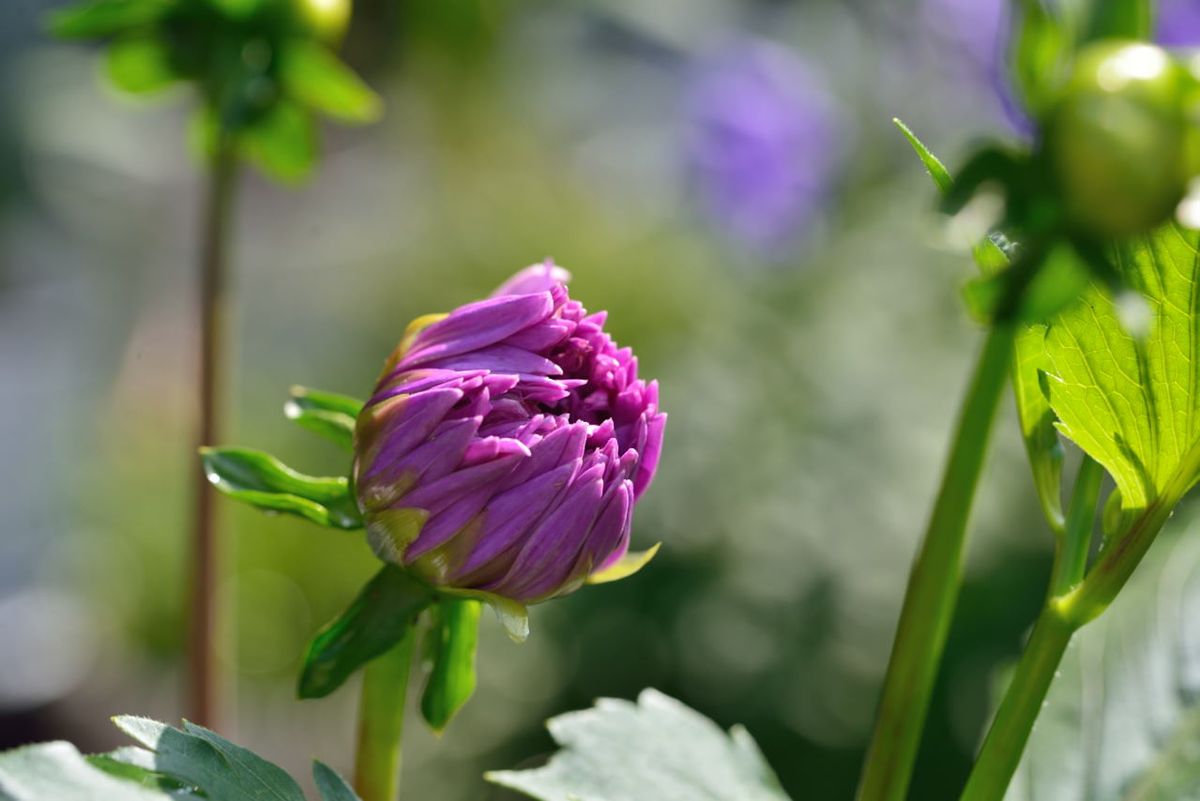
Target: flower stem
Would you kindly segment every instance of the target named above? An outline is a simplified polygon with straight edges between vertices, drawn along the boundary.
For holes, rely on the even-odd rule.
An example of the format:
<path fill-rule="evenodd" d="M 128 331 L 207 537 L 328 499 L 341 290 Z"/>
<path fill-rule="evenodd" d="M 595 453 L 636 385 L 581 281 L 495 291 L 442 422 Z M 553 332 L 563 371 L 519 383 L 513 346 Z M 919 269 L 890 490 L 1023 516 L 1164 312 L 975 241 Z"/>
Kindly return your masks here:
<path fill-rule="evenodd" d="M 395 801 L 398 795 L 401 760 L 401 743 L 408 681 L 418 627 L 414 624 L 401 642 L 384 654 L 369 662 L 364 670 L 360 701 L 358 739 L 355 763 L 355 790 L 363 801 Z"/>
<path fill-rule="evenodd" d="M 1030 640 L 998 710 L 960 801 L 998 801 L 1003 798 L 1012 776 L 1018 765 L 1034 723 L 1043 705 L 1044 699 L 1075 628 L 1074 624 L 1063 617 L 1055 604 L 1047 603 L 1035 625 Z"/>
<path fill-rule="evenodd" d="M 198 315 L 200 342 L 198 365 L 198 421 L 195 445 L 199 447 L 215 444 L 218 437 L 219 403 L 222 393 L 222 376 L 225 360 L 223 328 L 226 300 L 227 253 L 236 187 L 237 161 L 230 139 L 224 136 L 218 144 L 209 166 L 199 267 Z M 214 644 L 219 625 L 216 592 L 220 553 L 212 490 L 196 457 L 195 507 L 189 564 L 191 605 L 189 631 L 188 718 L 202 725 L 214 727 L 219 706 L 217 672 Z"/>
<path fill-rule="evenodd" d="M 1009 373 L 1016 329 L 1013 321 L 996 322 L 988 335 L 961 411 L 953 445 L 922 546 L 912 569 L 880 701 L 879 710 L 858 793 L 858 801 L 901 801 L 906 795 L 933 686 L 958 593 L 966 525 L 999 399 Z"/>
<path fill-rule="evenodd" d="M 1104 471 L 1100 464 L 1085 454 L 1078 471 L 1062 536 L 1060 540 L 1051 574 L 1049 597 L 1055 598 L 1066 594 L 1082 581 L 1085 573 L 1099 493 Z"/>

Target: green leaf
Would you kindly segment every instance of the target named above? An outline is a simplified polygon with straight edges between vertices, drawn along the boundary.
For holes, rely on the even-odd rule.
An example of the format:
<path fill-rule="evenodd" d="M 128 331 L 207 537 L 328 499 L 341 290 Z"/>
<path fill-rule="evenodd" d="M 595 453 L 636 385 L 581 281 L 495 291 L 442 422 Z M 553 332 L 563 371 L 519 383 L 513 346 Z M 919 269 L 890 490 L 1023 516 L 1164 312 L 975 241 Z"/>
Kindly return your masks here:
<path fill-rule="evenodd" d="M 111 36 L 149 25 L 161 19 L 170 9 L 170 4 L 165 0 L 95 0 L 54 12 L 50 17 L 50 29 L 54 35 L 63 38 L 94 38 Z"/>
<path fill-rule="evenodd" d="M 1060 801 L 1079 798 L 1091 801 L 1179 801 L 1200 797 L 1200 629 L 1195 624 L 1200 608 L 1200 533 L 1195 507 L 1191 507 L 1167 528 L 1106 614 L 1080 631 L 1066 652 L 1005 801 Z"/>
<path fill-rule="evenodd" d="M 348 784 L 339 774 L 320 761 L 313 761 L 313 779 L 323 801 L 361 801 Z"/>
<path fill-rule="evenodd" d="M 7 801 L 235 801 L 306 801 L 298 784 L 279 767 L 207 729 L 185 722 L 181 730 L 146 718 L 123 716 L 113 719 L 117 726 L 144 747 L 124 747 L 108 753 L 84 758 L 70 743 L 58 742 L 30 746 L 0 753 L 0 799 Z M 331 769 L 317 762 L 313 775 L 324 801 L 360 801 Z"/>
<path fill-rule="evenodd" d="M 347 448 L 352 448 L 356 420 L 363 406 L 362 401 L 343 395 L 313 390 L 294 385 L 290 391 L 291 398 L 285 403 L 284 412 L 288 419 Z"/>
<path fill-rule="evenodd" d="M 708 719 L 675 700 L 652 689 L 642 691 L 637 702 L 601 698 L 593 709 L 561 715 L 548 721 L 549 733 L 562 748 L 546 766 L 530 770 L 493 772 L 486 775 L 487 780 L 544 801 L 723 801 L 784 801 L 788 799 L 749 733 L 737 726 L 727 734 Z"/>
<path fill-rule="evenodd" d="M 0 798 L 9 801 L 168 801 L 179 798 L 164 790 L 149 788 L 137 782 L 115 777 L 97 767 L 84 758 L 72 744 L 64 742 L 53 742 L 23 747 L 0 753 Z"/>
<path fill-rule="evenodd" d="M 1148 335 L 1140 340 L 1126 333 L 1110 295 L 1094 287 L 1081 302 L 1048 325 L 1044 341 L 1050 367 L 1046 382 L 1050 405 L 1060 420 L 1059 429 L 1105 467 L 1117 484 L 1125 511 L 1141 511 L 1164 495 L 1167 488 L 1181 481 L 1189 487 L 1195 476 L 1175 475 L 1185 468 L 1184 456 L 1200 438 L 1200 336 L 1197 313 L 1200 308 L 1200 258 L 1196 255 L 1200 236 L 1172 225 L 1132 240 L 1115 252 L 1115 261 L 1123 281 L 1146 297 L 1151 317 Z M 1165 499 L 1172 505 L 1178 498 Z"/>
<path fill-rule="evenodd" d="M 268 175 L 284 183 L 297 183 L 309 175 L 317 159 L 317 131 L 311 114 L 296 103 L 281 100 L 272 104 L 271 108 L 251 124 L 239 130 L 237 142 L 240 153 Z"/>
<path fill-rule="evenodd" d="M 399 642 L 415 622 L 417 615 L 434 600 L 430 590 L 410 577 L 400 568 L 390 564 L 384 566 L 366 585 L 347 609 L 318 633 L 310 645 L 302 670 L 298 690 L 299 698 L 317 698 L 326 696 L 335 690 L 355 671 Z"/>
<path fill-rule="evenodd" d="M 201 448 L 201 454 L 206 474 L 210 482 L 223 494 L 265 510 L 298 515 L 325 526 L 346 529 L 361 528 L 363 524 L 350 490 L 348 479 L 341 477 L 312 477 L 294 471 L 269 454 L 247 448 Z"/>
<path fill-rule="evenodd" d="M 149 36 L 121 38 L 110 46 L 107 53 L 107 64 L 108 74 L 116 86 L 125 91 L 136 94 L 153 93 L 169 87 L 180 79 L 171 62 L 171 56 L 167 45 L 160 40 Z"/>
<path fill-rule="evenodd" d="M 344 122 L 353 123 L 367 123 L 376 120 L 382 112 L 382 101 L 366 84 L 329 49 L 313 41 L 297 40 L 289 45 L 281 55 L 280 78 L 289 96 L 314 109 Z"/>
<path fill-rule="evenodd" d="M 436 621 L 431 633 L 433 640 L 432 648 L 433 668 L 421 699 L 421 710 L 426 721 L 435 732 L 441 733 L 474 692 L 476 684 L 476 652 L 482 602 L 468 599 L 443 598 L 436 607 Z"/>
<path fill-rule="evenodd" d="M 230 800 L 253 801 L 304 801 L 303 793 L 293 779 L 279 767 L 207 729 L 185 722 L 182 730 L 151 720 L 134 716 L 119 716 L 113 720 L 119 728 L 146 748 L 154 752 L 154 767 L 159 772 L 198 788 L 212 801 Z"/>

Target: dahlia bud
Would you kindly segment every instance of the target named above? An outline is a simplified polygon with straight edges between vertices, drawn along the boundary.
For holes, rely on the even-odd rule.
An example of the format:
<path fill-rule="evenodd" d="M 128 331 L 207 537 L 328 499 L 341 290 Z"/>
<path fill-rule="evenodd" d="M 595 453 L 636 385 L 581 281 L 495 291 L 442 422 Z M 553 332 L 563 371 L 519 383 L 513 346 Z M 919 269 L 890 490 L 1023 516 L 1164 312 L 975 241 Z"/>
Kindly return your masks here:
<path fill-rule="evenodd" d="M 567 593 L 622 561 L 628 549 L 633 506 L 653 479 L 660 452 L 666 415 L 658 410 L 658 384 L 637 377 L 637 361 L 628 348 L 618 348 L 604 329 L 605 313 L 588 314 L 579 302 L 569 299 L 565 271 L 548 262 L 520 271 L 488 299 L 462 306 L 449 314 L 415 320 L 391 358 L 357 422 L 353 473 L 356 497 L 375 553 L 435 586 L 527 604 Z"/>

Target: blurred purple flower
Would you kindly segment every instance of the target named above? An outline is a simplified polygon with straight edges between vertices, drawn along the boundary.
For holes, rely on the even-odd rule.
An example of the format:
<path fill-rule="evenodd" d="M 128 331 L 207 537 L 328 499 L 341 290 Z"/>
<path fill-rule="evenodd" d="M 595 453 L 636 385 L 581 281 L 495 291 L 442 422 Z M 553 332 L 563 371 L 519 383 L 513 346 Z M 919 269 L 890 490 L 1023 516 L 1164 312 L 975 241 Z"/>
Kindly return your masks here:
<path fill-rule="evenodd" d="M 844 152 L 842 115 L 821 74 L 789 49 L 768 42 L 750 41 L 733 46 L 700 64 L 688 94 L 688 162 L 705 211 L 733 238 L 768 256 L 778 256 L 803 239 L 830 196 Z"/>
<path fill-rule="evenodd" d="M 625 572 L 633 506 L 654 478 L 667 416 L 658 410 L 658 384 L 637 378 L 637 360 L 628 348 L 618 348 L 603 328 L 606 313 L 590 314 L 567 294 L 568 273 L 548 262 L 519 272 L 488 299 L 415 321 L 386 365 L 375 392 L 359 418 L 355 439 L 354 481 L 372 546 L 381 558 L 402 565 L 435 586 L 530 603 L 569 593 L 610 567 Z"/>
<path fill-rule="evenodd" d="M 1158 4 L 1156 38 L 1159 43 L 1168 47 L 1193 47 L 1200 46 L 1200 0 L 1160 0 Z"/>
<path fill-rule="evenodd" d="M 922 29 L 931 31 L 939 41 L 935 53 L 945 62 L 953 65 L 956 72 L 973 88 L 984 88 L 994 99 L 1006 122 L 1015 133 L 1032 136 L 1034 125 L 1015 93 L 1009 72 L 1008 49 L 1012 23 L 1011 0 L 924 0 L 921 13 Z"/>

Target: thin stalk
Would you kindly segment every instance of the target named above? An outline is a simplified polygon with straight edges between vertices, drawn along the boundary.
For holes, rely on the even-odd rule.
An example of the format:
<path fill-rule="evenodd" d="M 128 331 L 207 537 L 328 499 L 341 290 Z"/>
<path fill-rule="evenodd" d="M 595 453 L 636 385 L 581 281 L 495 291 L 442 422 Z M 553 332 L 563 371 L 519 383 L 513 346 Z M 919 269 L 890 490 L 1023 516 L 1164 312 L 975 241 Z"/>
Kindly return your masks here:
<path fill-rule="evenodd" d="M 1049 597 L 1055 598 L 1066 594 L 1082 581 L 1085 573 L 1100 488 L 1104 473 L 1100 464 L 1085 454 L 1079 469 L 1071 499 L 1063 534 L 1060 539 L 1051 575 Z"/>
<path fill-rule="evenodd" d="M 195 445 L 199 447 L 217 444 L 225 355 L 223 324 L 226 302 L 227 253 L 236 188 L 237 162 L 231 142 L 225 137 L 219 144 L 210 164 L 206 199 L 203 214 L 199 270 L 198 312 L 200 342 L 198 365 L 198 420 Z M 188 718 L 210 728 L 215 726 L 219 705 L 215 642 L 219 626 L 216 587 L 221 552 L 215 518 L 214 495 L 198 458 L 193 458 L 196 468 L 194 497 L 195 511 L 189 563 L 190 577 L 189 669 L 188 674 Z"/>
<path fill-rule="evenodd" d="M 998 801 L 1002 799 L 1020 760 L 1035 720 L 1041 710 L 1046 694 L 1075 628 L 1074 624 L 1061 615 L 1052 602 L 1043 609 L 1008 689 L 1005 694 L 960 801 Z"/>
<path fill-rule="evenodd" d="M 1118 594 L 1141 561 L 1177 503 L 1184 497 L 1200 467 L 1200 440 L 1190 448 L 1159 497 L 1149 505 L 1114 545 L 1105 551 L 1081 583 L 1068 581 L 1076 568 L 1055 566 L 1053 574 L 1065 588 L 1049 597 L 986 738 L 962 796 L 962 801 L 1000 801 L 1006 792 L 1067 645 L 1074 631 L 1101 614 Z M 1076 511 L 1086 504 L 1088 497 L 1072 498 L 1066 541 L 1083 540 L 1084 519 L 1089 532 L 1092 518 Z M 1092 492 L 1089 482 L 1081 473 L 1076 491 Z M 1056 561 L 1066 563 L 1072 559 L 1065 547 Z M 1091 496 L 1093 516 L 1098 492 Z"/>
<path fill-rule="evenodd" d="M 358 740 L 355 761 L 355 790 L 363 801 L 395 801 L 398 796 L 401 761 L 401 745 L 407 688 L 417 631 L 414 624 L 401 642 L 384 654 L 368 663 L 364 671 L 360 698 Z"/>
<path fill-rule="evenodd" d="M 885 680 L 876 721 L 857 798 L 861 801 L 901 801 L 906 795 L 934 683 L 958 593 L 966 526 L 999 400 L 1009 373 L 1016 329 L 1012 321 L 999 322 L 989 331 L 961 411 L 956 433 L 922 546 L 912 569 Z"/>

